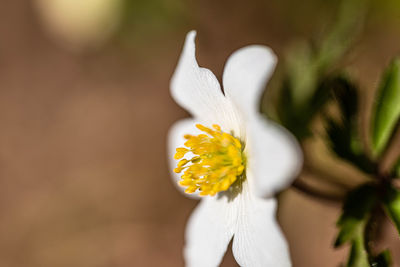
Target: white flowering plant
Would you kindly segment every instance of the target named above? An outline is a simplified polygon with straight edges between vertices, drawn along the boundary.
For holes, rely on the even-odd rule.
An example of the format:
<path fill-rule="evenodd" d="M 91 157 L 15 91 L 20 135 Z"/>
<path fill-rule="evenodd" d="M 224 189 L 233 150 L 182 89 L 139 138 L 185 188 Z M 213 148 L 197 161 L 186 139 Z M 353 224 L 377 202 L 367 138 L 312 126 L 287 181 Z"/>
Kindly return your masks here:
<path fill-rule="evenodd" d="M 262 45 L 252 45 L 239 49 L 230 56 L 225 66 L 222 81 L 223 89 L 214 74 L 209 70 L 199 66 L 196 59 L 195 40 L 196 32 L 192 31 L 187 34 L 182 53 L 172 78 L 170 88 L 173 99 L 191 114 L 191 118 L 178 121 L 171 127 L 168 142 L 168 154 L 173 181 L 181 191 L 189 197 L 201 200 L 187 223 L 184 256 L 186 266 L 219 266 L 231 240 L 234 257 L 240 266 L 292 266 L 287 242 L 277 222 L 276 215 L 277 202 L 276 194 L 290 186 L 313 197 L 343 202 L 343 211 L 337 223 L 339 233 L 333 243 L 334 248 L 350 243 L 350 251 L 346 267 L 393 266 L 389 250 L 379 251 L 375 249 L 377 230 L 383 218 L 392 222 L 400 233 L 400 190 L 396 181 L 400 174 L 400 154 L 396 144 L 400 131 L 400 59 L 394 58 L 382 76 L 376 95 L 376 100 L 370 108 L 371 114 L 369 123 L 360 123 L 364 117 L 360 115 L 360 88 L 352 77 L 338 64 L 345 55 L 361 28 L 363 15 L 356 1 L 345 1 L 339 14 L 336 25 L 319 43 L 311 45 L 306 41 L 288 53 L 280 70 L 274 74 L 277 57 L 271 49 Z M 331 178 L 327 172 L 318 174 L 322 180 L 340 187 L 342 193 L 333 195 L 312 187 L 301 178 L 301 172 L 314 172 L 307 150 L 307 141 L 322 135 L 315 129 L 323 125 L 323 140 L 334 158 L 346 162 L 363 174 L 364 179 L 356 184 L 346 184 Z M 274 75 L 276 80 L 263 97 L 263 93 L 268 81 Z M 336 112 L 330 112 L 333 105 Z"/>

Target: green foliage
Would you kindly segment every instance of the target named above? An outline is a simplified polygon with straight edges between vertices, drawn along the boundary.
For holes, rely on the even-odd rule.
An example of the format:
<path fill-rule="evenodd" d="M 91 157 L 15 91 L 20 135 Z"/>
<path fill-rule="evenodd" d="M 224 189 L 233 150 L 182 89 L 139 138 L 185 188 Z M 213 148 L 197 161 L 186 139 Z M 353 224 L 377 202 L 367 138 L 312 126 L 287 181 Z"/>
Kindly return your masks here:
<path fill-rule="evenodd" d="M 306 42 L 299 42 L 292 46 L 287 55 L 285 64 L 286 68 L 286 74 L 285 81 L 292 95 L 292 103 L 294 108 L 300 111 L 308 105 L 316 90 L 317 90 L 319 74 L 323 72 L 320 67 L 317 61 L 317 51 L 313 50 L 310 44 Z"/>
<path fill-rule="evenodd" d="M 287 128 L 301 141 L 313 135 L 312 129 L 314 120 L 318 115 L 322 118 L 326 131 L 326 140 L 333 153 L 339 158 L 353 164 L 367 176 L 375 179 L 375 183 L 365 184 L 350 192 L 343 206 L 343 212 L 337 223 L 339 232 L 335 242 L 335 248 L 347 244 L 351 246 L 347 267 L 386 267 L 391 265 L 391 259 L 389 251 L 384 251 L 375 257 L 369 249 L 368 244 L 374 237 L 375 223 L 380 221 L 377 216 L 383 204 L 400 233 L 400 192 L 391 186 L 387 196 L 385 190 L 396 175 L 400 177 L 400 158 L 393 168 L 390 174 L 380 173 L 381 157 L 379 157 L 388 145 L 390 140 L 400 123 L 400 59 L 395 59 L 387 69 L 383 78 L 377 94 L 377 100 L 372 113 L 372 147 L 373 157 L 369 156 L 361 142 L 361 135 L 358 128 L 360 120 L 358 88 L 349 78 L 339 74 L 344 72 L 337 68 L 338 64 L 345 54 L 361 28 L 365 10 L 364 4 L 366 0 L 350 0 L 342 2 L 338 18 L 331 31 L 322 38 L 318 43 L 304 42 L 297 43 L 287 56 L 276 109 L 276 114 L 280 122 Z M 338 108 L 339 114 L 331 112 L 324 107 L 333 102 Z"/>
<path fill-rule="evenodd" d="M 387 192 L 385 196 L 384 203 L 386 210 L 389 215 L 389 216 L 395 225 L 400 234 L 400 191 L 393 187 L 390 187 Z"/>
<path fill-rule="evenodd" d="M 328 68 L 341 59 L 355 41 L 362 29 L 366 11 L 366 3 L 369 0 L 349 0 L 345 1 L 342 1 L 339 7 L 337 19 L 332 29 L 322 41 L 317 59 L 317 65 L 321 68 Z"/>
<path fill-rule="evenodd" d="M 336 77 L 331 84 L 331 90 L 338 105 L 341 116 L 339 120 L 328 117 L 326 119 L 326 131 L 330 146 L 333 152 L 339 157 L 352 163 L 365 172 L 370 173 L 374 171 L 374 165 L 368 158 L 363 151 L 358 132 L 357 118 L 358 104 L 358 95 L 356 87 L 347 79 L 343 77 Z"/>
<path fill-rule="evenodd" d="M 365 250 L 363 231 L 364 229 L 360 227 L 356 229 L 360 231 L 359 232 L 351 242 L 351 249 L 349 259 L 347 265 L 347 267 L 369 267 L 368 255 L 366 249 Z"/>
<path fill-rule="evenodd" d="M 368 255 L 365 245 L 364 236 L 366 226 L 371 215 L 371 212 L 376 205 L 377 199 L 376 188 L 372 185 L 366 184 L 357 188 L 349 193 L 343 207 L 343 212 L 337 223 L 337 225 L 340 230 L 335 243 L 335 247 L 338 247 L 347 242 L 351 244 L 351 250 L 347 266 L 352 267 L 360 267 L 369 266 Z"/>
<path fill-rule="evenodd" d="M 289 81 L 293 92 L 294 103 L 297 108 L 301 108 L 309 104 L 313 97 L 321 82 L 332 67 L 336 65 L 354 42 L 360 31 L 364 15 L 365 8 L 364 5 L 367 0 L 352 0 L 348 1 L 343 1 L 339 7 L 337 17 L 331 30 L 315 44 L 311 44 L 306 42 L 300 42 L 289 51 L 286 60 L 287 69 Z"/>
<path fill-rule="evenodd" d="M 296 106 L 293 94 L 293 90 L 291 90 L 289 79 L 285 79 L 282 86 L 281 93 L 279 101 L 279 105 L 278 114 L 281 123 L 293 133 L 297 138 L 301 140 L 307 137 L 311 136 L 310 124 L 312 120 L 316 114 L 316 110 L 318 110 L 324 106 L 329 98 L 328 82 L 323 82 L 316 88 L 316 92 L 314 92 L 311 99 L 309 100 L 312 104 L 305 105 L 300 108 Z"/>
<path fill-rule="evenodd" d="M 332 28 L 323 38 L 319 38 L 319 42 L 313 43 L 303 41 L 299 42 L 288 51 L 285 62 L 285 72 L 280 91 L 280 96 L 277 107 L 277 112 L 280 122 L 293 133 L 297 138 L 301 140 L 311 136 L 310 125 L 315 116 L 329 99 L 331 83 L 336 82 L 331 79 L 332 74 L 330 74 L 342 57 L 346 53 L 360 31 L 365 9 L 364 5 L 366 0 L 352 0 L 348 1 L 343 1 L 339 8 L 337 18 Z"/>
<path fill-rule="evenodd" d="M 400 116 L 400 59 L 394 59 L 386 70 L 377 93 L 377 100 L 372 117 L 372 148 L 375 156 L 379 156 L 385 148 L 391 136 L 394 134 L 396 126 L 399 122 Z"/>
<path fill-rule="evenodd" d="M 376 190 L 374 186 L 369 184 L 365 184 L 357 188 L 349 193 L 345 201 L 343 206 L 343 210 L 342 214 L 337 223 L 340 230 L 337 238 L 335 242 L 335 247 L 342 246 L 345 242 L 354 241 L 357 239 L 360 234 L 362 234 L 371 211 L 376 204 L 377 199 Z"/>
<path fill-rule="evenodd" d="M 357 227 L 358 233 L 355 237 L 351 242 L 351 247 L 349 261 L 348 259 L 347 266 L 350 267 L 369 267 L 368 256 L 366 249 L 365 251 L 364 238 L 364 228 L 359 227 L 358 229 Z"/>
<path fill-rule="evenodd" d="M 371 260 L 371 267 L 387 267 L 391 266 L 392 262 L 391 255 L 389 250 L 386 250 L 382 252 L 377 256 L 375 257 Z"/>

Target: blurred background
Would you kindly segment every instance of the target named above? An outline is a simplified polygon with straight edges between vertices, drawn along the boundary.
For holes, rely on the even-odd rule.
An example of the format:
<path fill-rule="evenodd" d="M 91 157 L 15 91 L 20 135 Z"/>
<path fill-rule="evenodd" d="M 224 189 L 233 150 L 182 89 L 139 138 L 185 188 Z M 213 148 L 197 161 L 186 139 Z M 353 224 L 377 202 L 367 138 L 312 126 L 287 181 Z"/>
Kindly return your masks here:
<path fill-rule="evenodd" d="M 172 123 L 189 115 L 173 102 L 169 94 L 169 81 L 178 60 L 186 33 L 193 28 L 198 31 L 197 43 L 199 64 L 211 69 L 220 79 L 225 61 L 233 51 L 247 44 L 268 44 L 282 58 L 290 45 L 298 39 L 317 39 L 334 20 L 339 1 L 312 0 L 296 1 L 289 0 L 275 1 L 257 0 L 247 1 L 119 0 L 46 0 L 26 1 L 2 0 L 0 11 L 0 267 L 30 267 L 183 266 L 182 251 L 186 220 L 197 203 L 180 194 L 170 180 L 166 156 L 166 135 Z M 347 247 L 337 250 L 332 247 L 337 231 L 335 224 L 341 209 L 340 202 L 320 199 L 291 188 L 280 195 L 279 218 L 290 245 L 294 267 L 336 266 L 346 261 Z M 400 2 L 396 0 L 373 1 L 363 30 L 347 60 L 348 68 L 361 85 L 364 97 L 362 107 L 371 106 L 373 91 L 379 81 L 379 74 L 393 56 L 400 52 Z M 388 222 L 382 230 L 381 236 L 384 246 L 391 246 L 394 260 L 400 265 L 400 242 L 392 225 Z M 345 164 L 335 164 L 342 180 L 361 179 L 358 173 Z M 329 172 L 332 165 L 326 159 L 324 149 L 316 146 L 313 154 Z M 228 252 L 222 266 L 236 266 L 232 254 Z"/>

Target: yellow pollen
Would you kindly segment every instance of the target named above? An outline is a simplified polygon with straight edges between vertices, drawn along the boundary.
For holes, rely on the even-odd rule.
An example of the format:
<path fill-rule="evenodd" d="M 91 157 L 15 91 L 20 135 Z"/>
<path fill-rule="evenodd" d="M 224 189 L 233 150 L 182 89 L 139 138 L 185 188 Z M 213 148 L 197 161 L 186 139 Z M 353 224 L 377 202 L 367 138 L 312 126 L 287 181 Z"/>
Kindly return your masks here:
<path fill-rule="evenodd" d="M 187 141 L 183 144 L 188 148 L 181 147 L 177 148 L 173 159 L 180 160 L 173 172 L 182 173 L 179 184 L 185 188 L 185 193 L 195 193 L 198 189 L 201 195 L 214 195 L 219 192 L 228 190 L 233 183 L 242 175 L 245 169 L 245 160 L 241 142 L 230 134 L 223 132 L 220 126 L 216 124 L 212 125 L 212 129 L 197 123 L 196 127 L 207 134 L 196 135 L 183 135 Z M 190 159 L 182 158 L 188 153 L 194 156 Z"/>

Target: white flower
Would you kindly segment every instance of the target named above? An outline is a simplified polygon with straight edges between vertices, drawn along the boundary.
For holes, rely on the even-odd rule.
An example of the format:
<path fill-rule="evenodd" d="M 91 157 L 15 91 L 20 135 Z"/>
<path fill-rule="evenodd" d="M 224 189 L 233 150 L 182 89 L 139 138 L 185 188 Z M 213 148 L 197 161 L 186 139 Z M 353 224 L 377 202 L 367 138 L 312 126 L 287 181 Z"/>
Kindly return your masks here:
<path fill-rule="evenodd" d="M 296 140 L 284 129 L 278 125 L 265 119 L 258 111 L 258 104 L 264 87 L 276 64 L 276 57 L 270 49 L 264 46 L 254 45 L 245 47 L 235 52 L 227 61 L 223 76 L 224 94 L 214 74 L 209 70 L 198 66 L 195 56 L 195 38 L 196 32 L 188 33 L 180 60 L 171 82 L 171 93 L 176 102 L 192 114 L 193 118 L 181 120 L 174 124 L 170 131 L 169 140 L 169 150 L 174 181 L 190 196 L 202 199 L 190 218 L 187 226 L 184 253 L 186 265 L 204 267 L 219 265 L 230 241 L 233 237 L 233 253 L 236 260 L 241 266 L 269 266 L 280 267 L 291 266 L 288 246 L 276 220 L 276 202 L 274 194 L 290 184 L 300 169 L 302 162 L 302 155 Z M 178 165 L 176 159 L 180 159 Z"/>

